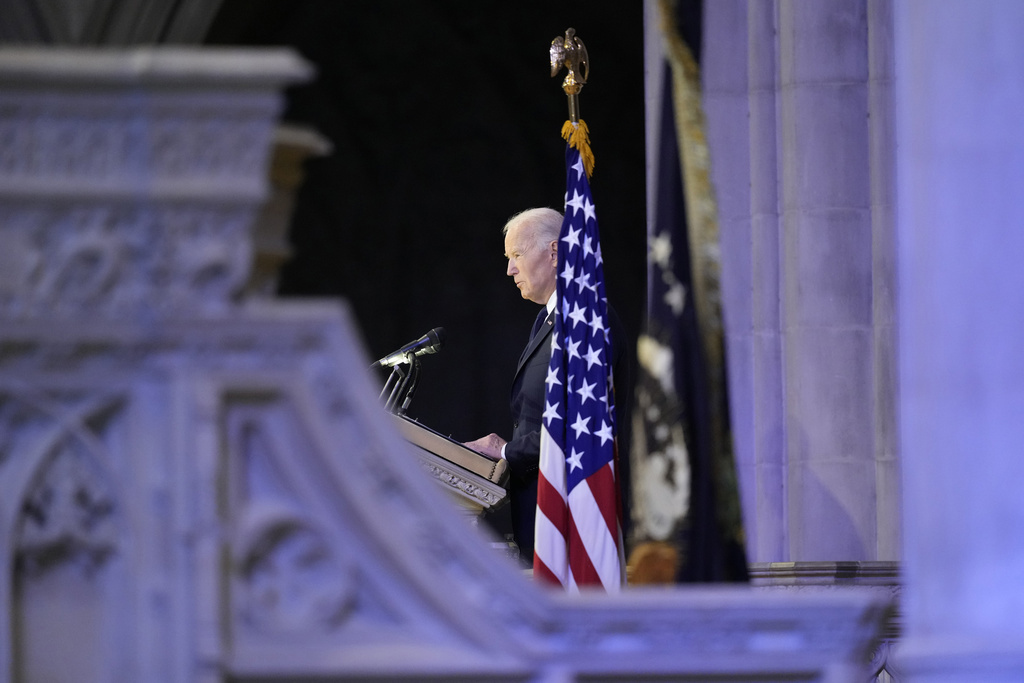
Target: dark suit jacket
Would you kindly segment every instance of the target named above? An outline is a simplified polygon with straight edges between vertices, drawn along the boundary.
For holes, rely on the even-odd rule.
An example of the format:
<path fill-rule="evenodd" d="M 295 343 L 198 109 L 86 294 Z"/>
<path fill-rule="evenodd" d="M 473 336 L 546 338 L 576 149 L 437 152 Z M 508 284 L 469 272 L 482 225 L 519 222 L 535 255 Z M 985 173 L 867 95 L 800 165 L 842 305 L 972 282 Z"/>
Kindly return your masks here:
<path fill-rule="evenodd" d="M 505 457 L 508 462 L 510 477 L 508 484 L 511 522 L 514 539 L 519 549 L 521 559 L 532 566 L 539 463 L 540 434 L 545 398 L 545 382 L 550 361 L 554 312 L 522 352 L 512 384 L 510 402 L 514 432 L 505 447 Z M 613 370 L 619 454 L 618 468 L 620 487 L 623 493 L 623 515 L 628 518 L 630 413 L 632 402 L 632 352 L 618 316 L 609 305 L 608 311 L 612 337 Z"/>

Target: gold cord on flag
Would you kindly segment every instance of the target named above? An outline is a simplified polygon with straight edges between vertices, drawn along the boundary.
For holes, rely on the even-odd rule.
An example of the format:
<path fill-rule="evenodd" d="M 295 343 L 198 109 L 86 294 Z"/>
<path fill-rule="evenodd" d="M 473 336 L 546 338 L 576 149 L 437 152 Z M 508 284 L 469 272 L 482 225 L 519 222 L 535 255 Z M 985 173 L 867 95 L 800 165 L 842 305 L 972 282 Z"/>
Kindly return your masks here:
<path fill-rule="evenodd" d="M 594 164 L 594 157 L 590 148 L 589 137 L 589 130 L 584 120 L 580 119 L 577 124 L 567 120 L 563 125 L 561 134 L 563 139 L 573 148 L 579 150 L 588 179 L 592 176 Z"/>
<path fill-rule="evenodd" d="M 575 30 L 571 27 L 566 30 L 564 37 L 556 37 L 552 42 L 549 52 L 552 77 L 556 76 L 564 66 L 567 70 L 567 74 L 563 81 L 562 86 L 568 98 L 569 118 L 562 127 L 562 137 L 573 148 L 579 151 L 588 179 L 592 175 L 594 164 L 594 157 L 590 147 L 588 126 L 579 116 L 579 101 L 578 96 L 589 75 L 589 58 L 585 46 L 580 38 L 575 35 Z"/>

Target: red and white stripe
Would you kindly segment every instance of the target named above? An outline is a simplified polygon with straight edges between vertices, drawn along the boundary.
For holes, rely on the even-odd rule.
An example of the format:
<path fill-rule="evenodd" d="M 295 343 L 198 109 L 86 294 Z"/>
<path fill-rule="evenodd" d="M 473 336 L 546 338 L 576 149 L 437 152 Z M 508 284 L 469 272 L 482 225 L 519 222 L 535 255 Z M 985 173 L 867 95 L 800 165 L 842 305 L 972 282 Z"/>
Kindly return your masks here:
<path fill-rule="evenodd" d="M 575 593 L 585 587 L 599 587 L 609 592 L 618 592 L 623 584 L 622 534 L 618 519 L 619 496 L 613 465 L 609 463 L 579 484 L 567 496 L 564 452 L 544 427 L 541 434 L 540 467 L 538 486 L 538 503 L 535 530 L 534 576 L 544 582 L 560 585 Z"/>

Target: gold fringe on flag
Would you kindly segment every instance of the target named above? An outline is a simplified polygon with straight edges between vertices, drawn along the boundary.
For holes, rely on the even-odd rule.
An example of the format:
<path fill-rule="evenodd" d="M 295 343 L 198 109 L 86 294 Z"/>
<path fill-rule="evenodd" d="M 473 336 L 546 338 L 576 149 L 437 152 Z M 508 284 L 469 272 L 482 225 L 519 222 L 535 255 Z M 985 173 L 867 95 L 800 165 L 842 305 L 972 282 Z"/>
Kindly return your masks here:
<path fill-rule="evenodd" d="M 595 162 L 594 156 L 590 147 L 589 134 L 589 130 L 587 124 L 581 118 L 577 123 L 567 120 L 563 125 L 561 133 L 563 139 L 573 148 L 579 151 L 588 179 L 591 178 Z"/>

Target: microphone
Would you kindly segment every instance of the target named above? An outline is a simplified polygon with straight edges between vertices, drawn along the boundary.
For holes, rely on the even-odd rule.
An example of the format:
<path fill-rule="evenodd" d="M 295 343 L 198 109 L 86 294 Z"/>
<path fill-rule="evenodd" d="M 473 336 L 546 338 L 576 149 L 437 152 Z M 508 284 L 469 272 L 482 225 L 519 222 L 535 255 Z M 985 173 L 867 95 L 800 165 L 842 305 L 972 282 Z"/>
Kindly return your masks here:
<path fill-rule="evenodd" d="M 443 328 L 439 327 L 431 330 L 423 336 L 375 362 L 371 367 L 390 367 L 408 361 L 410 357 L 436 353 L 444 343 L 445 337 L 445 332 Z"/>

